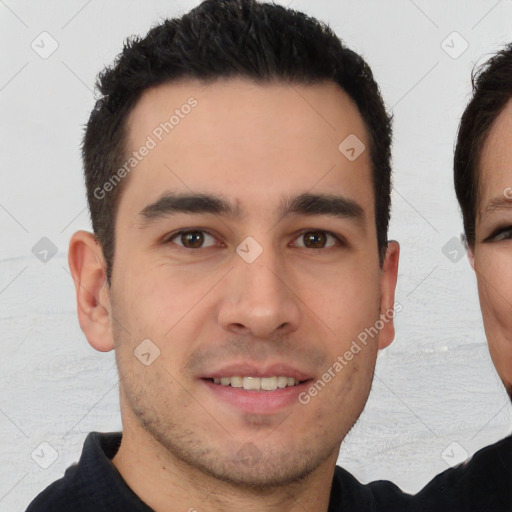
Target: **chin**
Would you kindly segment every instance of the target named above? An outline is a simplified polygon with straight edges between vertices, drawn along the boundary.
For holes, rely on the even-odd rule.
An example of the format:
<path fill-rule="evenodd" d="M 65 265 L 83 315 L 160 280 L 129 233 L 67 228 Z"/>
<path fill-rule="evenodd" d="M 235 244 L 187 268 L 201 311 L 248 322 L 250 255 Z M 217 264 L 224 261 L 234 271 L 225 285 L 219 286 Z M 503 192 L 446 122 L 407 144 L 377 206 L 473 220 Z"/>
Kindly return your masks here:
<path fill-rule="evenodd" d="M 259 491 L 270 490 L 295 483 L 298 483 L 311 474 L 312 470 L 308 468 L 296 469 L 298 468 L 284 468 L 280 471 L 275 472 L 275 468 L 261 466 L 261 467 L 248 468 L 216 472 L 210 474 L 217 479 L 225 481 L 235 487 L 242 488 L 251 488 Z"/>

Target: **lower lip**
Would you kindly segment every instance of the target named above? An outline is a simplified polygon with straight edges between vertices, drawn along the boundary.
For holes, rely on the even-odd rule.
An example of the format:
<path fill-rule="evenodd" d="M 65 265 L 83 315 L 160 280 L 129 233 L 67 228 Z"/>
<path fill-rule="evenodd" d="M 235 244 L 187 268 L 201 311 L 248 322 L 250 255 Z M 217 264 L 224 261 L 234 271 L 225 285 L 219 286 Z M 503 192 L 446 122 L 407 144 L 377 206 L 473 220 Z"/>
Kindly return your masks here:
<path fill-rule="evenodd" d="M 216 384 L 211 381 L 203 378 L 202 381 L 207 387 L 217 398 L 226 402 L 232 405 L 243 412 L 253 414 L 272 414 L 278 412 L 287 407 L 299 403 L 298 395 L 309 387 L 310 381 L 306 381 L 295 386 L 283 388 L 279 388 L 273 391 L 253 391 Z"/>

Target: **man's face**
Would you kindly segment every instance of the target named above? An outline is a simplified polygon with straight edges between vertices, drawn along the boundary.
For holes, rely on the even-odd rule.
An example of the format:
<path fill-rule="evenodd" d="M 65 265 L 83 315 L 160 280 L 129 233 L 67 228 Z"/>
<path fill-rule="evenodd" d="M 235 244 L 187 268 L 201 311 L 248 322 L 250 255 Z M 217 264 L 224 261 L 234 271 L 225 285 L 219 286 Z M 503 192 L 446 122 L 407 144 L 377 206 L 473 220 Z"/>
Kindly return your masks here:
<path fill-rule="evenodd" d="M 161 85 L 145 92 L 132 113 L 128 122 L 130 152 L 143 146 L 149 135 L 158 143 L 127 177 L 116 218 L 116 245 L 110 296 L 117 361 L 121 378 L 123 424 L 135 424 L 167 449 L 170 456 L 231 483 L 260 485 L 286 483 L 311 472 L 327 459 L 335 462 L 340 443 L 362 411 L 370 389 L 378 345 L 384 346 L 392 340 L 392 322 L 387 322 L 380 335 L 352 350 L 353 359 L 345 356 L 360 333 L 376 324 L 381 310 L 392 307 L 397 266 L 386 272 L 379 267 L 368 137 L 362 119 L 349 97 L 332 82 L 314 86 L 260 85 L 248 80 L 235 79 L 214 82 L 206 88 L 197 82 Z M 192 97 L 198 102 L 160 141 L 153 135 L 156 128 Z M 352 162 L 337 147 L 352 133 L 368 148 Z M 230 206 L 230 213 L 214 207 L 216 201 L 176 200 L 181 195 L 200 195 L 215 196 Z M 146 367 L 133 353 L 147 339 L 143 357 L 148 363 L 160 351 L 159 357 Z M 313 396 L 307 392 L 318 379 L 325 384 Z M 340 355 L 345 364 L 335 367 Z M 331 368 L 331 378 L 322 377 Z"/>
<path fill-rule="evenodd" d="M 474 251 L 474 262 L 485 329 L 493 362 L 508 391 L 512 396 L 512 143 L 512 101 L 510 101 L 496 120 L 490 132 L 481 157 L 479 183 L 480 196 L 476 220 L 476 241 Z"/>

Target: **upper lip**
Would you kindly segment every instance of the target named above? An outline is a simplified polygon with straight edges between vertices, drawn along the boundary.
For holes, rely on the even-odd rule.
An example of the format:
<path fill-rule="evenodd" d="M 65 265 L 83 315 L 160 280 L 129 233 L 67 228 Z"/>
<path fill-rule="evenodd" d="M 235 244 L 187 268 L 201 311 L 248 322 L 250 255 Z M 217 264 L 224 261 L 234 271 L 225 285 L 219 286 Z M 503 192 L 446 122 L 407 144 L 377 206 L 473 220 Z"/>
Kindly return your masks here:
<path fill-rule="evenodd" d="M 312 378 L 311 374 L 285 363 L 276 363 L 268 365 L 257 365 L 247 362 L 227 365 L 215 370 L 210 371 L 207 375 L 202 376 L 203 379 L 214 378 L 231 377 L 235 376 L 266 377 L 281 376 L 292 377 L 299 381 L 304 381 Z"/>

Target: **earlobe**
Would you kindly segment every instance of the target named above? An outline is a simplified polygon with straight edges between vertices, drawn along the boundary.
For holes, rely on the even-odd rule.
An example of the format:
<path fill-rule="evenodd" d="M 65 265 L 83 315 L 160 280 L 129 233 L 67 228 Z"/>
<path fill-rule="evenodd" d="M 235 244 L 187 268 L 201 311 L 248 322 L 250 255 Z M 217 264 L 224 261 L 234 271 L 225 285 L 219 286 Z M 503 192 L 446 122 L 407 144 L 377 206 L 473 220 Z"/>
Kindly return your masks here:
<path fill-rule="evenodd" d="M 395 241 L 389 241 L 381 271 L 381 280 L 380 284 L 381 290 L 381 301 L 380 305 L 381 319 L 383 326 L 379 333 L 378 348 L 383 349 L 390 345 L 394 338 L 395 333 L 394 328 L 394 316 L 399 311 L 395 306 L 395 292 L 397 279 L 400 248 L 399 243 Z"/>
<path fill-rule="evenodd" d="M 68 262 L 75 286 L 77 305 L 77 310 L 80 326 L 92 347 L 99 351 L 105 352 L 114 349 L 114 343 L 111 328 L 109 294 L 105 272 L 105 267 L 102 249 L 93 234 L 85 231 L 78 231 L 71 238 L 69 247 Z"/>

